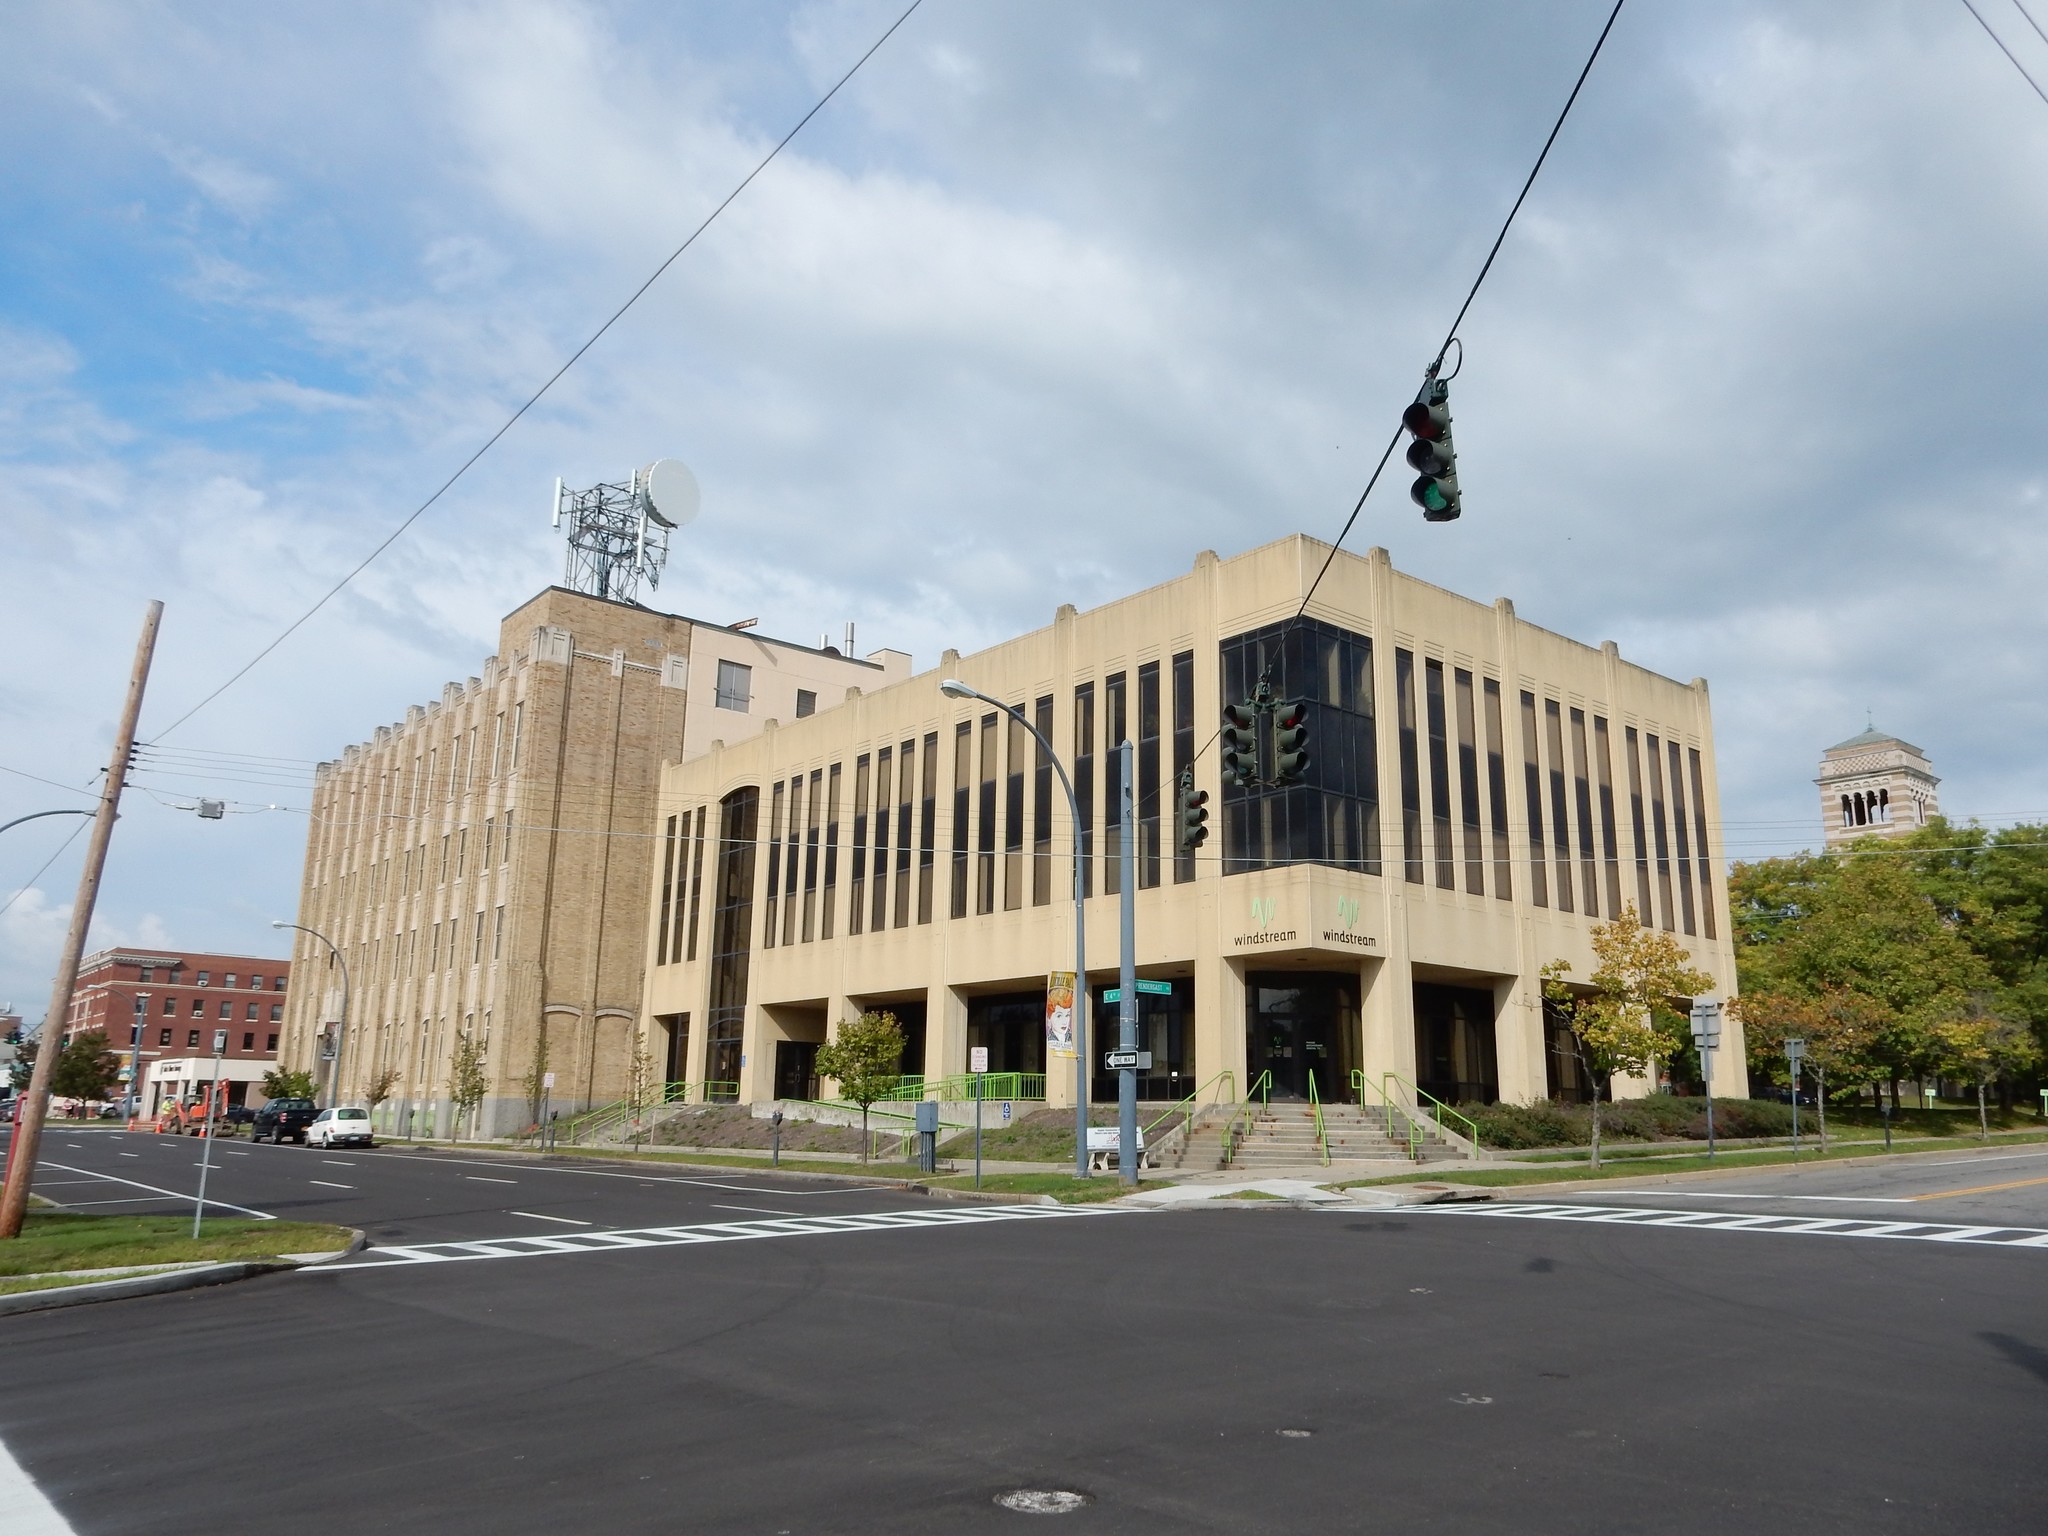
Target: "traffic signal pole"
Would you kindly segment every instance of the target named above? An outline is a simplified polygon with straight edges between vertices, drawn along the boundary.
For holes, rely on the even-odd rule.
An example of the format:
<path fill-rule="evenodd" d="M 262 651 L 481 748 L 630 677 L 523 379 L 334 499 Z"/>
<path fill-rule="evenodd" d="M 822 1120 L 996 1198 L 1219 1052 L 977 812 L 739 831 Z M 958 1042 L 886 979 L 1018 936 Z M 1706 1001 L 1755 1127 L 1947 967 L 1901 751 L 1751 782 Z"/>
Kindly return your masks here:
<path fill-rule="evenodd" d="M 1128 1061 L 1134 1061 L 1138 1045 L 1138 996 L 1135 972 L 1135 892 L 1138 881 L 1136 830 L 1135 759 L 1133 744 L 1127 738 L 1116 748 L 1120 758 L 1120 886 L 1119 1049 Z M 1119 1171 L 1123 1184 L 1136 1188 L 1140 1175 L 1137 1137 L 1135 1065 L 1119 1068 Z"/>
<path fill-rule="evenodd" d="M 15 1125 L 0 1197 L 0 1240 L 20 1236 L 49 1102 L 50 1082 L 60 1052 L 81 961 L 130 758 L 163 608 L 161 600 L 152 600 L 148 606 L 74 904 L 43 1024 L 32 1078 Z"/>

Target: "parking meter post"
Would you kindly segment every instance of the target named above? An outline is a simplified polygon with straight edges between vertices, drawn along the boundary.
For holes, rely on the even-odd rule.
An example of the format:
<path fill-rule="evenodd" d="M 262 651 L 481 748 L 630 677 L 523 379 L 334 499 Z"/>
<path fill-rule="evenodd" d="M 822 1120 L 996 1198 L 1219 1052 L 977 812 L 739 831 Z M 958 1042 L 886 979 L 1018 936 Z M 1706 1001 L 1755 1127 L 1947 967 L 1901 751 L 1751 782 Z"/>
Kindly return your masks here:
<path fill-rule="evenodd" d="M 784 1116 L 782 1110 L 778 1109 L 772 1112 L 770 1117 L 771 1129 L 771 1166 L 779 1168 L 780 1140 Z"/>
<path fill-rule="evenodd" d="M 1881 1085 L 1878 1089 L 1885 1148 L 1887 1152 L 1891 1151 L 1892 1142 L 1891 1131 L 1891 1108 L 1889 1102 L 1884 1098 Z M 2044 1091 L 2044 1110 L 2048 1110 L 2048 1091 Z"/>
<path fill-rule="evenodd" d="M 1800 1038 L 1790 1038 L 1785 1041 L 1784 1052 L 1790 1070 L 1792 1122 L 1792 1155 L 1796 1161 L 1799 1153 L 1799 1134 L 1798 1097 L 1806 1042 Z"/>

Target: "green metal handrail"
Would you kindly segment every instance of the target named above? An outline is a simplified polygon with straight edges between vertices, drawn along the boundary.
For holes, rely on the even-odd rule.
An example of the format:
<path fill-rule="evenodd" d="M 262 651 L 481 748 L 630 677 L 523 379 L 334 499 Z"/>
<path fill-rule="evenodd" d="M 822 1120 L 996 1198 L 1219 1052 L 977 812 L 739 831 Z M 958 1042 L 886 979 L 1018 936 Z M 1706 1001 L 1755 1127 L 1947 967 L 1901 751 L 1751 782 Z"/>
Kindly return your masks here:
<path fill-rule="evenodd" d="M 698 1103 L 722 1102 L 715 1095 L 727 1094 L 737 1097 L 738 1082 L 708 1080 L 701 1082 L 671 1082 L 663 1084 L 658 1096 L 645 1105 L 636 1106 L 631 1100 L 622 1100 L 592 1109 L 557 1126 L 557 1139 L 576 1144 L 629 1121 L 649 1109 L 691 1102 L 693 1095 Z"/>
<path fill-rule="evenodd" d="M 1427 1093 L 1397 1072 L 1384 1072 L 1381 1080 L 1391 1079 L 1407 1089 L 1417 1106 L 1426 1108 L 1440 1129 L 1449 1129 L 1443 1124 L 1446 1115 L 1460 1122 L 1465 1128 L 1464 1134 L 1472 1147 L 1472 1157 L 1478 1157 L 1479 1130 L 1475 1122 L 1434 1096 Z"/>
<path fill-rule="evenodd" d="M 1308 1073 L 1308 1095 L 1311 1106 L 1316 1138 L 1322 1165 L 1328 1167 L 1331 1161 L 1325 1124 L 1316 1081 L 1316 1072 L 1311 1068 Z"/>
<path fill-rule="evenodd" d="M 1195 1107 L 1198 1100 L 1213 1087 L 1222 1082 L 1229 1082 L 1232 1102 L 1235 1098 L 1235 1073 L 1227 1069 L 1216 1074 L 1190 1094 L 1177 1101 L 1162 1114 L 1142 1128 L 1149 1142 L 1155 1129 L 1177 1115 L 1183 1115 L 1185 1129 L 1192 1135 Z"/>
<path fill-rule="evenodd" d="M 1397 1135 L 1394 1117 L 1398 1114 L 1405 1129 L 1410 1161 L 1419 1161 L 1421 1135 L 1414 1117 L 1404 1107 L 1392 1101 L 1385 1092 L 1383 1083 L 1373 1084 L 1362 1069 L 1351 1069 L 1351 1084 L 1362 1108 L 1366 1106 L 1366 1092 L 1370 1089 L 1379 1095 L 1389 1138 Z"/>
<path fill-rule="evenodd" d="M 981 1079 L 979 1097 L 984 1101 L 1007 1100 L 1043 1100 L 1046 1096 L 1046 1076 L 1041 1073 L 1004 1072 L 979 1074 L 965 1073 L 942 1077 L 905 1075 L 878 1102 L 913 1102 L 931 1099 L 947 1101 L 970 1101 L 976 1097 L 976 1076 Z"/>
<path fill-rule="evenodd" d="M 1222 1163 L 1228 1167 L 1241 1134 L 1238 1122 L 1252 1113 L 1253 1095 L 1257 1096 L 1258 1109 L 1263 1110 L 1266 1106 L 1272 1083 L 1271 1069 L 1267 1069 L 1249 1083 L 1245 1098 L 1224 1126 L 1222 1134 Z"/>

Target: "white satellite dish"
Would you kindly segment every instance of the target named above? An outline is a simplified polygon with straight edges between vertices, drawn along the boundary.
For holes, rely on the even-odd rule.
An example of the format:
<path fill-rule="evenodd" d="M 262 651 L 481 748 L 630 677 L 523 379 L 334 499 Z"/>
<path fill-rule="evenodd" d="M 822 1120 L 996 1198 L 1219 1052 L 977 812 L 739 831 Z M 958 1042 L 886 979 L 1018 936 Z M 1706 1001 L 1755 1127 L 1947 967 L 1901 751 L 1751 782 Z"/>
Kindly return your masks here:
<path fill-rule="evenodd" d="M 674 528 L 686 525 L 697 516 L 701 501 L 700 487 L 692 471 L 679 460 L 664 458 L 655 461 L 640 473 L 640 483 L 649 517 L 662 527 Z"/>

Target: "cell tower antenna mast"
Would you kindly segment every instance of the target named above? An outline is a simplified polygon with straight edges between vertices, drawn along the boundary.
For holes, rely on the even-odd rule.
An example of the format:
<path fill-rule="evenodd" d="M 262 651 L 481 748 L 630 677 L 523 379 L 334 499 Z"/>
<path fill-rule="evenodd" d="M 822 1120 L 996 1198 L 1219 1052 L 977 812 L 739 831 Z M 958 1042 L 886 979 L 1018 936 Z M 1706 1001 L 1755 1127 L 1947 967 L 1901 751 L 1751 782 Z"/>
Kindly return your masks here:
<path fill-rule="evenodd" d="M 564 583 L 571 590 L 610 600 L 638 604 L 643 581 L 649 590 L 656 589 L 668 556 L 669 532 L 695 519 L 701 498 L 694 474 L 678 460 L 661 459 L 633 474 L 627 483 L 602 483 L 583 491 L 571 491 L 557 478 L 552 509 L 553 526 L 568 528 Z"/>

